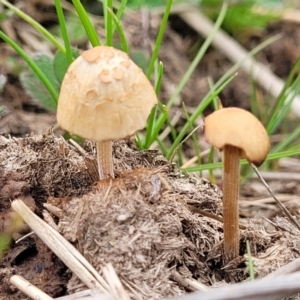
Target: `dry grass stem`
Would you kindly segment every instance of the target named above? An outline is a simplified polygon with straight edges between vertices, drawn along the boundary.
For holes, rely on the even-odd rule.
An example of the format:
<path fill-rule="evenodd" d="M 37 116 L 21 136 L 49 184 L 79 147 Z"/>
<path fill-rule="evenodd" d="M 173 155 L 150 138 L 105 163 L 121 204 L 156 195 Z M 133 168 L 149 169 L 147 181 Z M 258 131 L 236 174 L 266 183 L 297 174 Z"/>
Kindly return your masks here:
<path fill-rule="evenodd" d="M 222 223 L 224 223 L 223 218 L 219 216 L 215 215 L 200 209 L 193 206 L 189 206 L 189 207 L 192 212 L 200 214 L 209 218 L 211 218 L 218 221 Z M 245 225 L 241 224 L 239 224 L 239 228 L 244 230 L 248 228 Z"/>
<path fill-rule="evenodd" d="M 207 291 L 208 289 L 208 287 L 202 284 L 198 281 L 193 279 L 187 278 L 176 271 L 175 270 L 171 276 L 172 279 L 177 282 L 181 284 L 180 285 L 184 286 L 187 290 L 192 291 Z"/>
<path fill-rule="evenodd" d="M 35 286 L 33 285 L 22 277 L 18 275 L 15 275 L 10 278 L 10 282 L 21 291 L 25 294 L 32 299 L 47 300 L 53 300 L 53 298 L 49 296 Z"/>

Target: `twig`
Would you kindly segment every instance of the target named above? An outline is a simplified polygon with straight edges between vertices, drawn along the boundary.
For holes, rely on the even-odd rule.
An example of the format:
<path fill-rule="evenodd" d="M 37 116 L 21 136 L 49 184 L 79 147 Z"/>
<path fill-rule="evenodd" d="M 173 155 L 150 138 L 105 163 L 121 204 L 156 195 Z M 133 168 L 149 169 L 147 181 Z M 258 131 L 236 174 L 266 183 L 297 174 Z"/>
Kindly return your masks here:
<path fill-rule="evenodd" d="M 174 271 L 171 276 L 172 279 L 177 282 L 181 285 L 187 289 L 191 291 L 207 291 L 209 288 L 203 284 L 193 279 L 187 278 L 175 271 Z"/>
<path fill-rule="evenodd" d="M 14 242 L 16 243 L 16 244 L 30 236 L 34 234 L 33 230 L 32 232 L 30 232 L 27 234 L 23 236 Z"/>
<path fill-rule="evenodd" d="M 281 209 L 291 222 L 293 224 L 300 230 L 300 226 L 296 219 L 292 216 L 283 203 L 277 199 L 270 187 L 266 182 L 255 165 L 253 164 L 251 164 L 251 166 L 259 178 L 266 188 L 269 193 L 273 198 L 279 206 Z"/>
<path fill-rule="evenodd" d="M 189 208 L 191 212 L 200 214 L 209 218 L 211 218 L 222 223 L 223 223 L 223 218 L 219 216 L 213 214 L 203 210 L 195 207 L 191 205 L 188 205 L 188 209 Z M 239 224 L 239 228 L 243 230 L 247 229 L 247 227 L 241 224 Z"/>
<path fill-rule="evenodd" d="M 25 294 L 32 299 L 47 300 L 53 300 L 53 298 L 49 296 L 35 286 L 33 285 L 22 277 L 18 275 L 13 275 L 10 279 L 10 283 L 12 284 Z"/>

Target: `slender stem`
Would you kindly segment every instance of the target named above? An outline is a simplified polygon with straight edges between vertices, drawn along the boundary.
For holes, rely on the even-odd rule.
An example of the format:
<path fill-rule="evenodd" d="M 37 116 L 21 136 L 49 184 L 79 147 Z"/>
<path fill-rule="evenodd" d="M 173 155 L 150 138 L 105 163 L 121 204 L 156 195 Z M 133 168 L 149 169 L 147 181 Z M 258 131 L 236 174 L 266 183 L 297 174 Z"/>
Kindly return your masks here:
<path fill-rule="evenodd" d="M 61 5 L 61 1 L 59 0 L 55 0 L 55 6 L 59 23 L 59 27 L 64 41 L 64 45 L 66 50 L 66 57 L 69 65 L 70 64 L 71 64 L 73 60 L 73 56 L 72 53 L 71 46 L 66 25 L 66 23 L 64 13 Z"/>
<path fill-rule="evenodd" d="M 112 13 L 113 6 L 112 8 L 112 0 L 105 0 L 104 2 L 103 0 L 104 8 L 105 21 L 106 37 L 106 45 L 108 46 L 112 46 L 113 44 L 113 21 L 112 23 L 113 18 L 111 12 L 110 14 L 109 9 Z"/>
<path fill-rule="evenodd" d="M 224 231 L 224 249 L 225 263 L 226 263 L 239 256 L 239 225 L 238 221 L 239 217 L 238 203 L 239 193 L 239 184 L 240 162 L 240 156 L 241 154 L 239 149 L 235 147 L 231 146 L 225 146 L 224 149 L 223 191 L 223 209 Z"/>
<path fill-rule="evenodd" d="M 101 141 L 103 142 L 98 142 L 96 143 L 97 151 L 97 157 L 99 176 L 100 180 L 108 178 L 114 178 L 113 164 L 112 153 L 112 142 L 110 141 Z"/>
<path fill-rule="evenodd" d="M 154 48 L 152 52 L 152 56 L 151 56 L 149 64 L 148 65 L 147 76 L 150 80 L 152 72 L 154 68 L 155 62 L 158 56 L 165 30 L 167 28 L 167 24 L 172 5 L 173 1 L 174 0 L 168 0 L 165 7 L 163 17 L 161 22 L 159 31 L 156 39 Z"/>
<path fill-rule="evenodd" d="M 90 42 L 91 43 L 93 47 L 101 45 L 100 40 L 97 33 L 95 28 L 92 23 L 92 22 L 85 9 L 80 0 L 72 0 L 73 5 L 76 10 L 82 24 L 86 32 Z"/>

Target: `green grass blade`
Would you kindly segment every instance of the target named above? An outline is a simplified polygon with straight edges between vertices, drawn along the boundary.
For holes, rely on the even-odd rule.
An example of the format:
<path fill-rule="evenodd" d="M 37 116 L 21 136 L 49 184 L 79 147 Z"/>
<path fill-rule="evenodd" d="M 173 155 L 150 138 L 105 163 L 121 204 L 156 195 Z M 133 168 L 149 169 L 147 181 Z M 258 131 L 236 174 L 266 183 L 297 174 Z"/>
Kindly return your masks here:
<path fill-rule="evenodd" d="M 156 141 L 160 149 L 160 150 L 165 157 L 166 155 L 168 151 L 168 150 L 164 143 L 157 137 Z"/>
<path fill-rule="evenodd" d="M 157 59 L 160 48 L 164 34 L 167 24 L 167 23 L 170 13 L 173 0 L 168 0 L 166 5 L 162 21 L 161 22 L 160 28 L 156 39 L 155 45 L 149 64 L 147 72 L 147 77 L 150 78 L 154 68 L 155 62 Z"/>
<path fill-rule="evenodd" d="M 142 149 L 147 149 L 149 148 L 151 144 L 150 142 L 153 130 L 153 129 L 155 126 L 155 121 L 157 113 L 157 106 L 155 106 L 152 110 L 149 116 L 147 123 L 147 129 L 146 134 L 145 141 L 142 146 Z"/>
<path fill-rule="evenodd" d="M 298 80 L 297 80 L 295 89 L 293 89 L 287 98 L 278 115 L 277 114 L 277 118 L 273 120 L 272 125 L 267 129 L 269 130 L 273 133 L 282 123 L 284 119 L 290 111 L 291 107 L 293 101 L 295 96 L 300 92 L 300 77 L 298 77 Z"/>
<path fill-rule="evenodd" d="M 220 101 L 219 97 L 214 97 L 214 99 L 212 101 L 213 109 L 216 110 L 220 109 Z M 212 93 L 215 89 L 215 85 L 214 87 L 213 82 L 210 77 L 208 80 L 209 88 L 210 86 L 210 90 Z"/>
<path fill-rule="evenodd" d="M 206 164 L 190 167 L 181 170 L 183 170 L 189 172 L 197 172 L 207 170 L 222 169 L 223 165 L 223 163 L 222 162 L 218 162 L 216 163 Z M 289 150 L 275 153 L 271 153 L 267 156 L 266 161 L 274 160 L 279 159 L 285 157 L 295 156 L 300 154 L 300 150 L 298 147 L 297 149 Z M 247 160 L 246 159 L 242 159 L 241 161 L 241 165 L 245 165 L 249 164 Z"/>
<path fill-rule="evenodd" d="M 267 126 L 267 131 L 270 135 L 271 134 L 276 130 L 286 116 L 290 110 L 290 108 L 295 97 L 300 91 L 300 76 L 298 76 L 290 87 L 290 91 L 288 90 L 282 95 L 280 97 L 275 110 L 274 111 L 270 120 Z"/>
<path fill-rule="evenodd" d="M 251 252 L 250 243 L 247 239 L 246 243 L 247 253 L 248 266 L 250 279 L 252 282 L 255 278 L 254 273 L 254 266 Z"/>
<path fill-rule="evenodd" d="M 138 133 L 136 134 L 135 135 L 135 139 L 136 145 L 137 145 L 140 150 L 142 146 L 142 139 L 141 141 L 140 137 Z"/>
<path fill-rule="evenodd" d="M 121 46 L 123 51 L 127 53 L 129 52 L 129 48 L 124 31 L 122 26 L 118 18 L 113 12 L 112 10 L 108 8 L 109 15 L 110 14 L 111 14 L 114 21 L 114 25 L 116 26 L 120 39 Z"/>
<path fill-rule="evenodd" d="M 127 4 L 127 0 L 122 0 L 119 8 L 116 15 L 117 19 L 120 20 L 123 14 Z"/>
<path fill-rule="evenodd" d="M 287 136 L 283 141 L 279 143 L 270 150 L 270 153 L 277 153 L 283 150 L 284 149 L 294 141 L 294 140 L 299 138 L 300 134 L 300 127 L 297 127 L 294 131 Z"/>
<path fill-rule="evenodd" d="M 200 149 L 198 140 L 195 134 L 196 133 L 192 133 L 191 137 L 193 142 L 193 147 L 198 160 L 198 164 L 201 164 L 201 159 L 200 155 L 201 151 Z M 190 114 L 188 112 L 186 107 L 184 103 L 183 104 L 183 110 L 188 124 L 189 124 L 190 129 L 191 133 L 194 129 L 193 122 L 191 122 L 190 118 Z"/>
<path fill-rule="evenodd" d="M 93 47 L 101 45 L 100 40 L 96 31 L 86 11 L 80 1 L 81 0 L 72 0 L 72 2 L 75 8 L 83 26 L 84 26 L 85 30 L 90 41 Z"/>
<path fill-rule="evenodd" d="M 161 88 L 162 80 L 163 76 L 164 68 L 163 62 L 160 61 L 159 63 L 158 70 L 158 75 L 156 83 L 155 88 L 156 95 L 159 95 Z"/>
<path fill-rule="evenodd" d="M 149 117 L 147 125 L 147 131 L 146 135 L 144 148 L 147 149 L 149 148 L 156 138 L 156 136 L 153 136 L 153 132 L 155 127 L 156 122 L 155 124 L 157 113 L 157 106 L 154 108 L 153 108 Z M 155 90 L 157 95 L 159 94 L 162 80 L 163 74 L 163 64 L 164 63 L 160 62 L 158 72 L 158 76 L 157 81 L 155 86 Z"/>
<path fill-rule="evenodd" d="M 300 65 L 300 56 L 299 56 L 288 77 L 286 81 L 283 89 L 277 100 L 275 105 L 269 117 L 269 121 L 267 126 L 267 130 L 269 134 L 271 134 L 275 131 L 277 127 L 276 120 L 278 116 L 280 113 L 280 111 L 284 105 L 284 103 L 286 99 L 286 94 L 289 87 L 292 86 L 295 77 L 299 69 Z"/>
<path fill-rule="evenodd" d="M 45 75 L 41 70 L 29 56 L 11 39 L 2 31 L 0 29 L 0 37 L 16 51 L 29 66 L 33 71 L 39 78 L 49 92 L 56 104 L 58 101 L 58 93 L 51 83 Z"/>
<path fill-rule="evenodd" d="M 69 64 L 71 64 L 73 60 L 72 52 L 70 43 L 67 31 L 64 15 L 60 0 L 55 0 L 55 6 L 58 19 L 59 25 L 64 42 L 65 47 L 66 51 L 66 56 Z"/>
<path fill-rule="evenodd" d="M 113 44 L 113 26 L 112 18 L 113 10 L 112 0 L 104 0 L 103 2 L 103 6 L 105 22 L 106 38 L 106 42 L 104 43 L 108 46 L 112 46 Z M 109 10 L 112 12 L 111 14 L 109 11 Z"/>
<path fill-rule="evenodd" d="M 28 15 L 23 12 L 15 6 L 7 1 L 5 0 L 0 0 L 0 2 L 10 9 L 15 13 L 21 18 L 28 23 L 39 32 L 61 52 L 66 53 L 66 50 L 49 31 L 47 30 L 32 18 Z"/>
<path fill-rule="evenodd" d="M 157 120 L 154 128 L 153 131 L 149 146 L 150 148 L 150 146 L 157 138 L 161 129 L 165 123 L 168 118 L 168 109 L 160 102 L 158 102 L 157 108 L 159 109 L 161 113 L 161 117 Z"/>

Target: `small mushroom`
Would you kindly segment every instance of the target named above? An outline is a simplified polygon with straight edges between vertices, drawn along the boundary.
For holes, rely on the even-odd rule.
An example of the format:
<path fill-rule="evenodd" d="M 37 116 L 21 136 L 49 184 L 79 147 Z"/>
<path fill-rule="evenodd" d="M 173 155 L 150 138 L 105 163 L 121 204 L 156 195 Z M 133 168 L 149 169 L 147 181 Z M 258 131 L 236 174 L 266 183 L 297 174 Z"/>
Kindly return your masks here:
<path fill-rule="evenodd" d="M 239 214 L 238 205 L 240 173 L 240 158 L 246 158 L 249 163 L 253 163 L 257 166 L 261 165 L 264 161 L 268 153 L 269 147 L 269 140 L 268 135 L 264 127 L 258 119 L 252 113 L 240 108 L 229 107 L 218 110 L 206 117 L 204 123 L 205 124 L 204 131 L 205 137 L 208 143 L 220 150 L 223 151 L 223 211 L 224 233 L 224 248 L 225 264 L 239 256 Z"/>
<path fill-rule="evenodd" d="M 57 121 L 63 129 L 87 139 L 96 141 L 98 168 L 100 180 L 105 178 L 114 177 L 112 154 L 112 141 L 125 138 L 134 135 L 136 131 L 143 129 L 146 125 L 147 119 L 152 109 L 157 103 L 157 99 L 156 94 L 151 84 L 142 71 L 125 53 L 112 47 L 102 46 L 98 46 L 84 52 L 70 65 L 62 82 L 57 111 Z"/>

